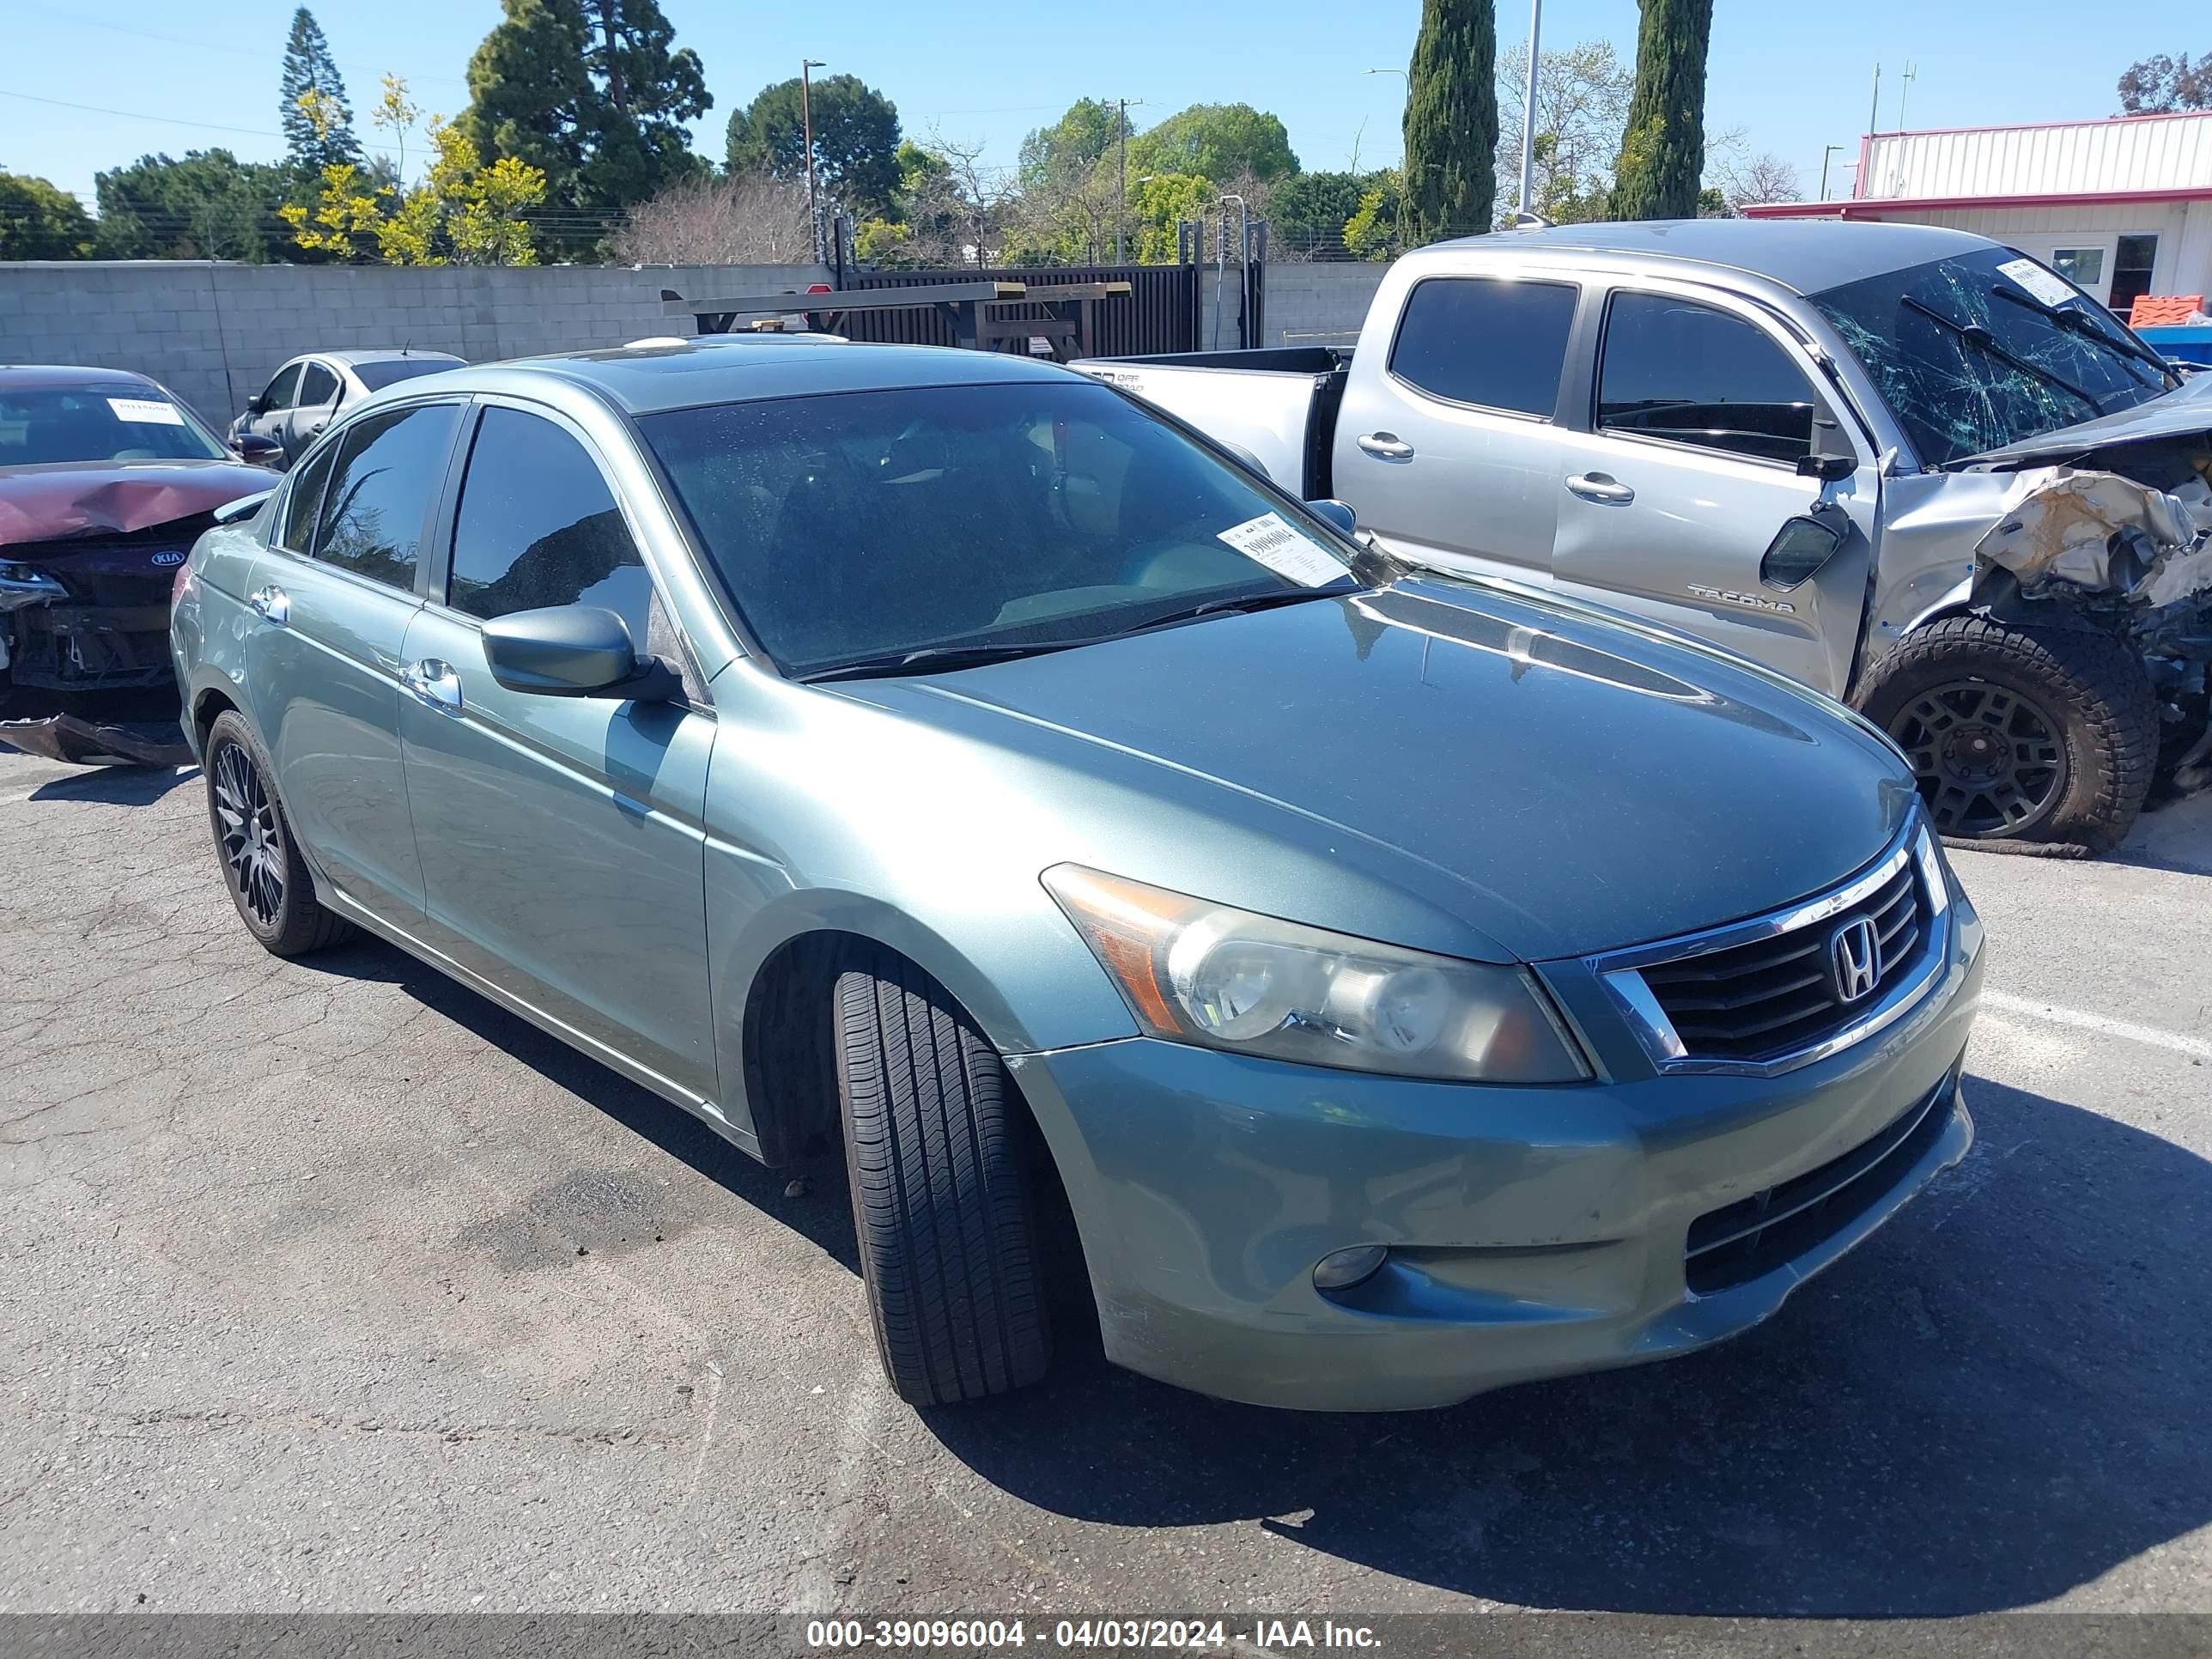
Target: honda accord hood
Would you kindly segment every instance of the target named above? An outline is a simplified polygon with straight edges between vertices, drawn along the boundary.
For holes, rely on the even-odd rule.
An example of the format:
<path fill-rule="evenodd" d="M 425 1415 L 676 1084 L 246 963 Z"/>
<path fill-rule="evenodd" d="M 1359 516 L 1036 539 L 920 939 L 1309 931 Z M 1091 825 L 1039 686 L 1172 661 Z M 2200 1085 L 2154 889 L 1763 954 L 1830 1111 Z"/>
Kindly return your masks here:
<path fill-rule="evenodd" d="M 1686 933 L 1779 907 L 1834 884 L 1871 860 L 1901 829 L 1915 800 L 1911 777 L 1893 750 L 1833 705 L 1736 660 L 1490 587 L 1415 580 L 1384 591 L 1193 623 L 1095 646 L 927 678 L 851 683 L 838 690 L 951 726 L 1063 766 L 1083 766 L 1085 744 L 1152 761 L 1164 801 L 1205 808 L 1211 790 L 1273 803 L 1279 839 L 1407 890 L 1429 890 L 1468 925 L 1527 960 L 1569 956 Z"/>
<path fill-rule="evenodd" d="M 218 459 L 128 462 L 98 461 L 0 469 L 0 546 L 31 544 L 78 537 L 125 535 L 204 513 L 271 487 L 272 475 L 264 469 Z"/>

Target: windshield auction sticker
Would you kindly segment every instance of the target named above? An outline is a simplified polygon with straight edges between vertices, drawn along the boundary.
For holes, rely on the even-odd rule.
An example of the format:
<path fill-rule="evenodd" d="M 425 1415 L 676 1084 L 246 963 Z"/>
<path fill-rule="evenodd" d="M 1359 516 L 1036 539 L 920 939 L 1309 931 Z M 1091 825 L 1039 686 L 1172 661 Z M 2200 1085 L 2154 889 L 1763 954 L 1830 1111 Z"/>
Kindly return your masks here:
<path fill-rule="evenodd" d="M 1273 512 L 1219 532 L 1217 538 L 1277 574 L 1305 586 L 1318 587 L 1350 576 L 1344 565 Z"/>
<path fill-rule="evenodd" d="M 2002 263 L 1996 268 L 1999 274 L 2009 279 L 2047 307 L 2061 306 L 2078 297 L 2074 289 L 2063 280 L 2028 258 L 2021 258 Z"/>
<path fill-rule="evenodd" d="M 181 426 L 184 422 L 181 412 L 173 405 L 159 400 L 111 398 L 106 399 L 116 418 L 125 422 Z"/>

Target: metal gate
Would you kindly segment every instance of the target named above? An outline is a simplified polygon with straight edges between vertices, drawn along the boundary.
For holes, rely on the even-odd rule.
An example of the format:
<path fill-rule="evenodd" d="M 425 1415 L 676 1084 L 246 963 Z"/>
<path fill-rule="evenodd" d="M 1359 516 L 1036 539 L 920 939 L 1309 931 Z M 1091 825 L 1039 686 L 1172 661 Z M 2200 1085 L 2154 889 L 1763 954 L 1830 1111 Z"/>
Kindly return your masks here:
<path fill-rule="evenodd" d="M 1125 280 L 1131 283 L 1131 294 L 1095 301 L 1096 354 L 1105 356 L 1191 351 L 1201 348 L 1199 272 L 1193 264 L 1173 264 L 881 270 L 863 274 L 848 272 L 843 287 L 849 289 L 870 289 L 993 279 L 1035 284 Z M 938 307 L 907 310 L 848 313 L 838 331 L 858 341 L 951 346 L 957 343 L 950 320 Z M 1008 319 L 1045 318 L 1042 308 L 1010 305 L 994 313 Z"/>

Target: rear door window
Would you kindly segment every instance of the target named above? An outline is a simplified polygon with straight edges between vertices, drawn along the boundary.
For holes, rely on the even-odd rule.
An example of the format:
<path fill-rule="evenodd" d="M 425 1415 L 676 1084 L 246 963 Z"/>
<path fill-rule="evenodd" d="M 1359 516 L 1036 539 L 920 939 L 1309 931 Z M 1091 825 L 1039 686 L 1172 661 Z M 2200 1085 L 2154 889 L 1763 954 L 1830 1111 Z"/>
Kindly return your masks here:
<path fill-rule="evenodd" d="M 459 412 L 457 404 L 433 404 L 384 412 L 355 422 L 344 434 L 322 499 L 313 554 L 318 560 L 398 588 L 411 588 L 428 511 L 441 486 Z"/>
<path fill-rule="evenodd" d="M 1598 424 L 1607 431 L 1666 440 L 1760 459 L 1791 463 L 1812 452 L 1817 405 L 1808 380 L 1772 337 L 1744 319 L 1698 302 L 1652 293 L 1622 292 L 1610 301 L 1599 364 Z"/>
<path fill-rule="evenodd" d="M 651 577 L 611 490 L 593 459 L 576 438 L 546 419 L 495 404 L 484 410 L 471 448 L 456 520 L 447 601 L 455 609 L 487 620 L 524 610 L 572 605 L 601 605 L 622 616 L 638 649 L 647 649 L 653 600 Z"/>
<path fill-rule="evenodd" d="M 1392 374 L 1422 392 L 1450 401 L 1547 418 L 1554 412 L 1578 295 L 1577 287 L 1563 283 L 1455 277 L 1425 279 L 1408 295 L 1389 365 Z"/>
<path fill-rule="evenodd" d="M 279 547 L 304 554 L 311 548 L 314 526 L 322 494 L 336 452 L 335 446 L 325 446 L 292 476 L 286 495 L 281 527 L 276 538 Z"/>
<path fill-rule="evenodd" d="M 317 362 L 307 366 L 303 375 L 298 397 L 299 406 L 305 408 L 319 408 L 333 401 L 338 391 L 338 377 L 326 366 Z"/>

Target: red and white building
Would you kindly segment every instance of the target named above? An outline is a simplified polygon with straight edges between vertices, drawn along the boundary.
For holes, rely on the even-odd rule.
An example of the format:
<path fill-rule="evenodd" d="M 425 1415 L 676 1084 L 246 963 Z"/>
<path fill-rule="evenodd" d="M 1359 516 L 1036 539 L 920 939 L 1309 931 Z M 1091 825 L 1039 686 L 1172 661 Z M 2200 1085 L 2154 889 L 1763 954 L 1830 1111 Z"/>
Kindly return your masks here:
<path fill-rule="evenodd" d="M 1852 193 L 1845 200 L 1754 205 L 1743 210 L 1749 217 L 1870 219 L 1948 226 L 1988 236 L 2035 255 L 2124 314 L 2139 295 L 2212 295 L 2212 112 L 1873 134 L 1863 139 Z"/>

